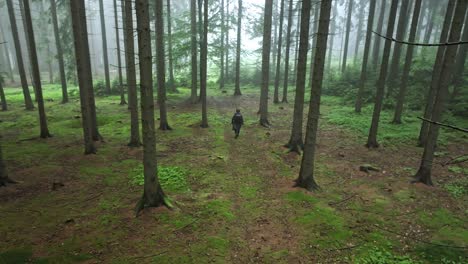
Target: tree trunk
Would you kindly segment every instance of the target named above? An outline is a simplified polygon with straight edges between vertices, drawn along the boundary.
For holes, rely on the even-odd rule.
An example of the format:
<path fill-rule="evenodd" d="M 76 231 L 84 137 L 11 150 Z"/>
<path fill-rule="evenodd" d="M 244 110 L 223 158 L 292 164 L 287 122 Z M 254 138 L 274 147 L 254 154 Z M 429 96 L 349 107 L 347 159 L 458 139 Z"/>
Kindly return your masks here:
<path fill-rule="evenodd" d="M 437 51 L 436 57 L 432 74 L 432 78 L 431 83 L 426 99 L 426 104 L 424 112 L 424 118 L 431 120 L 431 117 L 433 110 L 434 99 L 436 95 L 437 88 L 439 84 L 440 75 L 446 46 L 441 46 Z M 456 0 L 449 0 L 447 7 L 442 30 L 439 42 L 442 43 L 446 42 L 452 19 L 455 6 Z M 423 121 L 422 124 L 418 140 L 418 146 L 424 146 L 428 136 L 429 123 Z"/>
<path fill-rule="evenodd" d="M 75 1 L 70 1 L 70 6 L 72 23 L 74 40 L 75 55 L 79 85 L 80 99 L 83 132 L 84 138 L 85 154 L 91 154 L 96 153 L 96 148 L 93 141 L 92 118 L 88 94 L 92 89 L 93 84 L 92 79 L 90 54 L 87 29 L 86 24 L 86 13 L 84 0 L 77 0 Z"/>
<path fill-rule="evenodd" d="M 176 87 L 175 86 L 174 76 L 173 71 L 174 73 L 173 66 L 172 45 L 172 36 L 171 15 L 171 9 L 170 0 L 167 0 L 167 19 L 168 23 L 167 27 L 168 31 L 167 33 L 168 39 L 168 49 L 169 77 L 169 81 L 168 85 L 169 85 L 168 89 L 170 92 L 177 93 L 178 91 Z"/>
<path fill-rule="evenodd" d="M 358 14 L 359 12 L 359 17 L 358 24 L 356 30 L 356 41 L 354 55 L 354 65 L 356 65 L 359 51 L 359 48 L 362 36 L 362 28 L 364 20 L 364 14 L 365 16 L 364 9 L 365 11 L 366 2 L 362 0 L 361 0 L 359 4 L 359 9 Z"/>
<path fill-rule="evenodd" d="M 268 118 L 268 101 L 269 79 L 270 53 L 271 49 L 271 40 L 272 22 L 272 18 L 273 0 L 265 0 L 264 28 L 263 36 L 262 59 L 262 79 L 260 101 L 260 123 L 262 126 L 269 127 L 270 125 Z"/>
<path fill-rule="evenodd" d="M 275 74 L 276 60 L 278 49 L 277 51 L 278 39 L 278 17 L 279 19 L 278 13 L 278 9 L 279 5 L 280 4 L 276 3 L 273 5 L 272 14 L 272 41 L 271 48 L 270 61 L 270 65 L 269 67 L 270 71 L 269 75 L 271 76 Z M 278 0 L 274 1 L 272 2 L 278 2 L 282 0 Z M 273 81 L 273 86 L 274 84 L 274 79 Z"/>
<path fill-rule="evenodd" d="M 373 113 L 371 126 L 366 146 L 369 148 L 377 148 L 379 145 L 377 141 L 377 136 L 378 128 L 383 101 L 384 94 L 385 90 L 385 86 L 387 75 L 389 60 L 392 43 L 390 40 L 386 40 L 385 43 L 383 56 L 382 61 L 380 68 L 380 72 L 378 80 L 376 86 L 377 89 Z M 391 4 L 386 36 L 390 38 L 393 36 L 395 20 L 398 4 L 398 0 L 392 0 Z"/>
<path fill-rule="evenodd" d="M 419 42 L 423 42 L 423 36 L 422 38 L 423 32 L 423 28 L 422 24 L 427 16 L 428 16 L 429 11 L 427 7 L 428 5 L 428 1 L 424 1 L 422 2 L 421 13 L 421 26 L 419 26 L 416 35 L 416 40 Z M 417 56 L 420 48 L 421 47 L 418 46 L 414 47 L 414 56 Z"/>
<path fill-rule="evenodd" d="M 16 21 L 15 13 L 12 0 L 6 0 L 7 4 L 9 17 L 10 20 L 11 30 L 14 42 L 17 61 L 17 66 L 21 81 L 24 99 L 25 105 L 26 110 L 33 110 L 34 108 L 30 93 L 28 86 L 28 83 L 24 66 L 23 62 L 22 49 L 19 39 L 19 36 Z"/>
<path fill-rule="evenodd" d="M 143 150 L 144 182 L 144 190 L 142 198 L 138 203 L 135 209 L 136 215 L 145 207 L 158 207 L 166 204 L 165 200 L 165 196 L 159 181 L 158 176 L 156 156 L 156 147 L 154 113 L 153 84 L 152 72 L 151 40 L 150 28 L 149 7 L 148 0 L 136 0 L 136 11 L 139 53 L 141 106 L 142 114 Z M 162 10 L 157 11 L 162 13 Z M 160 3 L 162 0 L 158 0 Z"/>
<path fill-rule="evenodd" d="M 300 32 L 299 55 L 298 59 L 295 97 L 294 108 L 293 121 L 290 140 L 286 146 L 289 150 L 300 154 L 300 152 L 303 148 L 303 135 L 302 131 L 303 127 L 304 95 L 305 89 L 306 76 L 307 68 L 307 60 L 309 33 L 310 18 L 311 0 L 305 0 L 302 4 Z"/>
<path fill-rule="evenodd" d="M 227 0 L 226 15 L 228 19 L 227 18 L 226 25 L 227 29 L 226 30 L 226 39 L 225 44 L 226 42 L 225 57 L 225 78 L 228 82 L 230 80 L 229 71 L 230 64 L 229 63 L 229 52 L 230 46 L 229 39 L 230 23 L 231 19 L 229 9 L 230 2 L 231 1 Z"/>
<path fill-rule="evenodd" d="M 438 6 L 438 1 L 429 1 L 429 8 L 427 9 L 431 10 L 431 12 L 430 16 L 426 25 L 426 31 L 425 31 L 423 43 L 429 43 L 432 33 L 434 26 L 434 21 L 437 16 Z"/>
<path fill-rule="evenodd" d="M 168 123 L 167 114 L 166 99 L 166 88 L 165 86 L 166 82 L 165 73 L 166 75 L 165 62 L 164 33 L 163 1 L 164 0 L 156 0 L 155 5 L 155 19 L 156 41 L 156 52 L 157 74 L 157 82 L 158 88 L 157 92 L 158 96 L 157 98 L 159 106 L 160 114 L 160 123 L 159 130 L 172 130 Z"/>
<path fill-rule="evenodd" d="M 2 148 L 0 143 L 0 187 L 5 186 L 8 184 L 12 184 L 16 183 L 15 181 L 11 180 L 8 176 L 8 175 L 5 163 L 3 157 Z"/>
<path fill-rule="evenodd" d="M 234 95 L 238 96 L 242 95 L 240 87 L 240 72 L 241 42 L 241 31 L 242 31 L 241 27 L 242 23 L 241 24 L 242 16 L 242 0 L 238 0 L 238 13 L 237 34 L 237 38 L 236 59 L 236 67 L 235 86 L 235 90 Z"/>
<path fill-rule="evenodd" d="M 329 30 L 331 7 L 332 0 L 322 0 L 321 3 L 319 26 L 317 38 L 317 49 L 315 55 L 313 78 L 313 84 L 311 90 L 308 118 L 304 151 L 299 176 L 296 181 L 295 186 L 311 191 L 318 189 L 320 189 L 314 179 L 314 169 L 315 149 L 317 140 L 320 105 L 320 100 L 321 94 L 325 60 L 326 58 L 327 42 Z M 309 0 L 304 0 L 304 4 L 311 1 Z"/>
<path fill-rule="evenodd" d="M 119 28 L 118 13 L 117 0 L 113 0 L 114 13 L 115 23 L 116 43 L 117 54 L 118 72 L 118 76 L 120 92 L 120 105 L 124 105 L 126 104 L 124 92 L 123 78 L 122 73 L 122 66 L 120 48 L 120 39 Z"/>
<path fill-rule="evenodd" d="M 201 64 L 201 90 L 200 90 L 202 106 L 202 117 L 201 128 L 208 128 L 207 105 L 207 64 L 208 42 L 208 23 L 209 25 L 208 16 L 208 0 L 204 0 L 204 9 L 203 30 L 202 47 L 200 56 Z"/>
<path fill-rule="evenodd" d="M 332 20 L 331 18 L 331 24 L 330 29 L 331 27 L 330 43 L 329 48 L 330 50 L 328 56 L 327 72 L 331 72 L 330 69 L 331 69 L 333 53 L 334 45 L 334 40 L 337 28 L 336 27 L 336 22 L 334 18 L 337 17 L 338 16 L 337 5 L 336 3 L 334 6 L 332 2 L 333 10 L 331 15 L 333 18 Z M 332 74 L 329 75 L 332 76 Z"/>
<path fill-rule="evenodd" d="M 400 59 L 403 47 L 402 43 L 394 43 L 393 55 L 388 78 L 388 83 L 387 98 L 393 95 L 393 88 L 396 87 L 399 79 L 400 65 Z M 396 38 L 400 40 L 404 39 L 406 34 L 406 30 L 408 21 L 408 9 L 410 1 L 402 1 L 400 9 L 400 13 L 398 23 L 396 34 Z"/>
<path fill-rule="evenodd" d="M 372 57 L 373 57 L 372 62 L 373 66 L 376 71 L 378 66 L 379 60 L 380 48 L 381 38 L 375 34 L 374 38 L 375 38 L 373 49 L 373 53 Z M 379 18 L 376 31 L 380 33 L 381 34 L 383 34 L 383 21 L 384 23 L 386 4 L 387 0 L 381 0 L 381 4 L 379 8 L 380 8 Z"/>
<path fill-rule="evenodd" d="M 222 0 L 221 3 L 221 41 L 220 60 L 220 85 L 220 89 L 224 89 L 224 85 L 225 81 L 224 79 L 224 75 L 225 69 L 224 71 L 225 64 L 224 66 L 225 44 L 225 23 L 224 4 L 224 0 Z"/>
<path fill-rule="evenodd" d="M 191 2 L 190 10 L 191 16 L 191 75 L 192 79 L 191 88 L 191 103 L 193 104 L 197 103 L 198 99 L 197 92 L 197 83 L 198 79 L 197 76 L 198 72 L 197 51 L 197 44 L 196 11 L 196 0 L 190 0 Z"/>
<path fill-rule="evenodd" d="M 347 0 L 349 1 L 348 10 L 348 14 L 346 28 L 346 33 L 344 46 L 344 50 L 342 66 L 341 70 L 343 74 L 346 70 L 347 57 L 349 40 L 349 36 L 351 28 L 351 18 L 353 6 L 353 0 Z"/>
<path fill-rule="evenodd" d="M 291 39 L 292 20 L 293 12 L 293 0 L 289 0 L 288 11 L 288 22 L 287 31 L 286 42 L 285 59 L 284 78 L 282 103 L 287 103 L 288 102 L 287 98 L 287 94 L 289 82 L 289 67 Z"/>
<path fill-rule="evenodd" d="M 36 45 L 34 36 L 33 27 L 30 11 L 29 0 L 23 0 L 25 17 L 26 25 L 26 33 L 29 37 L 29 48 L 31 60 L 31 65 L 33 77 L 33 81 L 35 82 L 36 92 L 36 96 L 38 104 L 39 115 L 40 125 L 40 138 L 46 138 L 51 137 L 48 129 L 47 122 L 42 92 L 40 73 L 39 68 L 37 55 L 36 50 Z"/>
<path fill-rule="evenodd" d="M 466 60 L 468 51 L 468 45 L 460 45 L 459 48 L 453 76 L 452 85 L 453 83 L 453 91 L 451 95 L 450 102 L 454 102 L 456 99 L 460 94 L 460 93 L 463 88 L 463 74 L 465 67 Z M 465 25 L 463 31 L 462 40 L 464 41 L 468 41 L 468 15 L 467 13 L 465 20 Z"/>
<path fill-rule="evenodd" d="M 370 50 L 373 24 L 376 4 L 376 0 L 370 0 L 370 5 L 369 9 L 367 29 L 366 34 L 366 38 L 364 50 L 363 61 L 362 65 L 358 92 L 356 101 L 355 106 L 355 113 L 361 113 L 362 103 L 362 96 L 365 86 L 367 78 L 367 69 L 369 54 Z"/>
<path fill-rule="evenodd" d="M 440 76 L 436 91 L 432 115 L 430 120 L 436 122 L 440 122 L 444 111 L 448 95 L 448 91 L 457 54 L 458 46 L 442 46 L 438 49 L 445 49 L 445 53 L 440 72 Z M 431 173 L 435 149 L 439 133 L 439 125 L 430 124 L 428 131 L 428 135 L 419 169 L 415 176 L 414 182 L 420 182 L 432 186 Z M 458 0 L 451 25 L 448 41 L 451 42 L 456 42 L 460 40 L 464 19 L 468 5 L 468 1 L 464 0 Z"/>
<path fill-rule="evenodd" d="M 14 79 L 12 63 L 10 57 L 8 49 L 8 44 L 6 39 L 5 36 L 2 25 L 0 25 L 0 34 L 3 40 L 3 42 L 5 42 L 3 47 L 4 53 L 4 55 L 6 59 L 7 65 L 8 75 L 10 79 L 11 83 L 14 83 Z"/>
<path fill-rule="evenodd" d="M 307 86 L 311 87 L 312 85 L 313 66 L 315 58 L 314 53 L 315 55 L 316 43 L 316 34 L 318 29 L 318 25 L 319 21 L 318 22 L 319 14 L 319 7 L 317 4 L 316 7 L 314 9 L 313 24 L 312 33 L 312 42 L 311 59 L 310 66 L 309 85 Z"/>
<path fill-rule="evenodd" d="M 7 103 L 5 96 L 3 85 L 3 81 L 0 77 L 0 92 L 1 108 L 2 106 L 1 110 L 3 111 L 7 111 L 8 110 Z"/>
<path fill-rule="evenodd" d="M 59 31 L 57 15 L 56 6 L 55 0 L 50 0 L 50 8 L 52 17 L 52 21 L 54 33 L 56 48 L 57 54 L 57 58 L 59 65 L 59 69 L 62 88 L 62 103 L 67 103 L 68 101 L 67 82 L 65 72 L 64 60 L 62 48 L 59 35 Z"/>
<path fill-rule="evenodd" d="M 126 61 L 126 74 L 127 78 L 128 100 L 128 105 L 130 112 L 130 141 L 127 146 L 133 147 L 137 147 L 141 146 L 139 125 L 138 104 L 136 75 L 135 62 L 134 36 L 133 19 L 133 10 L 132 1 L 125 1 L 124 10 L 124 46 Z"/>
<path fill-rule="evenodd" d="M 274 97 L 274 103 L 279 103 L 279 88 L 281 69 L 281 62 L 282 42 L 283 25 L 284 7 L 284 1 L 286 0 L 281 0 L 280 9 L 279 33 L 278 40 L 278 47 L 277 51 L 276 68 L 275 80 Z"/>
<path fill-rule="evenodd" d="M 33 79 L 33 75 L 31 67 L 32 62 L 30 51 L 29 49 L 30 45 L 29 35 L 25 32 L 27 32 L 26 17 L 25 19 L 24 5 L 23 0 L 19 0 L 19 4 L 21 19 L 23 27 L 24 34 L 26 46 L 26 60 L 25 58 L 26 64 L 27 74 L 29 75 L 30 81 L 33 87 L 33 91 L 35 96 L 35 101 L 37 102 L 37 94 L 35 83 Z"/>
<path fill-rule="evenodd" d="M 300 20 L 301 18 L 300 13 L 302 1 L 298 1 L 297 4 L 296 8 L 297 12 L 296 33 L 295 40 L 295 52 L 293 64 L 293 73 L 292 75 L 294 79 L 293 78 L 293 83 L 296 83 L 297 72 L 297 68 L 299 45 L 299 34 Z"/>
<path fill-rule="evenodd" d="M 401 124 L 401 118 L 403 110 L 404 101 L 406 93 L 408 80 L 412 62 L 414 49 L 415 46 L 411 45 L 408 45 L 407 50 L 403 72 L 399 92 L 397 99 L 397 102 L 394 116 L 393 121 L 394 124 Z M 416 35 L 419 19 L 421 8 L 421 0 L 416 0 L 414 8 L 412 20 L 409 37 L 408 42 L 415 42 Z"/>
<path fill-rule="evenodd" d="M 104 11 L 103 0 L 99 0 L 100 10 L 101 33 L 102 37 L 103 53 L 103 59 L 105 74 L 105 78 L 106 92 L 107 94 L 111 94 L 111 88 L 109 72 L 108 54 L 107 45 L 107 40 L 106 29 Z"/>

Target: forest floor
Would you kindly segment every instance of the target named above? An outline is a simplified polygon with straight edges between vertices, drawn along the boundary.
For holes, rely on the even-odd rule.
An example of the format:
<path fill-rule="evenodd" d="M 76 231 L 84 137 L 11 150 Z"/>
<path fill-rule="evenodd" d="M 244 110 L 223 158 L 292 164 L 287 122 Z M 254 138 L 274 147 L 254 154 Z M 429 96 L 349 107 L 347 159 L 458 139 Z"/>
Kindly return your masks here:
<path fill-rule="evenodd" d="M 174 205 L 174 209 L 161 208 L 145 209 L 136 219 L 133 210 L 142 192 L 142 148 L 127 148 L 130 128 L 127 107 L 119 105 L 118 96 L 97 97 L 99 129 L 106 141 L 98 143 L 97 155 L 84 155 L 77 88 L 71 88 L 72 103 L 60 105 L 60 91 L 58 86 L 46 86 L 45 91 L 46 107 L 52 139 L 39 139 L 37 113 L 23 110 L 21 89 L 6 88 L 10 111 L 0 113 L 3 151 L 10 177 L 19 183 L 0 189 L 0 263 L 290 263 L 468 263 L 468 225 L 467 164 L 442 165 L 453 158 L 467 153 L 468 137 L 458 132 L 443 130 L 433 174 L 435 187 L 409 183 L 418 166 L 422 150 L 414 146 L 420 124 L 413 111 L 406 114 L 403 125 L 389 125 L 391 113 L 384 111 L 379 136 L 381 148 L 369 151 L 364 146 L 373 106 L 366 107 L 361 115 L 356 114 L 337 97 L 323 97 L 318 147 L 316 180 L 323 190 L 312 193 L 293 187 L 300 166 L 301 156 L 287 151 L 283 146 L 289 138 L 293 104 L 270 104 L 270 130 L 258 125 L 258 95 L 255 89 L 245 90 L 241 98 L 213 89 L 209 91 L 209 129 L 199 128 L 200 106 L 187 103 L 189 89 L 180 89 L 180 94 L 169 94 L 169 121 L 174 131 L 157 131 L 159 176 L 166 193 Z M 241 108 L 246 123 L 236 140 L 229 122 L 236 107 Z M 362 173 L 358 168 L 366 163 L 380 168 L 379 172 Z M 466 127 L 468 120 L 456 119 Z"/>

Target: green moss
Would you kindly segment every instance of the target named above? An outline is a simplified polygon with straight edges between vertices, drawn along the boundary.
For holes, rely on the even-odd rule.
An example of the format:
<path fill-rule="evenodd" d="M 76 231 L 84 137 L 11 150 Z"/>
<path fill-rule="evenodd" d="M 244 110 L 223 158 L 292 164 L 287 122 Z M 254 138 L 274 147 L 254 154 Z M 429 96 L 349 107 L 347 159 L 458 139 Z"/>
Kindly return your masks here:
<path fill-rule="evenodd" d="M 257 188 L 252 186 L 242 186 L 240 190 L 240 194 L 243 198 L 248 199 L 252 199 L 256 198 L 257 194 Z"/>
<path fill-rule="evenodd" d="M 0 264 L 9 264 L 26 263 L 30 262 L 32 258 L 32 250 L 30 249 L 14 249 L 0 253 Z"/>
<path fill-rule="evenodd" d="M 215 200 L 209 201 L 205 206 L 204 211 L 208 216 L 212 216 L 219 217 L 223 218 L 227 220 L 232 220 L 234 219 L 234 215 L 231 210 L 232 205 L 231 201 L 226 200 L 222 199 L 217 199 Z"/>
<path fill-rule="evenodd" d="M 294 202 L 302 202 L 317 203 L 318 201 L 318 199 L 314 197 L 309 194 L 307 194 L 303 191 L 291 191 L 293 192 L 288 192 L 285 197 L 286 200 Z"/>
<path fill-rule="evenodd" d="M 187 183 L 187 170 L 180 167 L 172 166 L 167 167 L 165 166 L 158 166 L 158 177 L 161 184 L 164 190 L 172 192 L 185 192 L 190 190 Z M 144 185 L 144 180 L 143 165 L 141 164 L 136 167 L 132 169 L 129 175 L 130 181 L 131 184 L 140 186 Z"/>

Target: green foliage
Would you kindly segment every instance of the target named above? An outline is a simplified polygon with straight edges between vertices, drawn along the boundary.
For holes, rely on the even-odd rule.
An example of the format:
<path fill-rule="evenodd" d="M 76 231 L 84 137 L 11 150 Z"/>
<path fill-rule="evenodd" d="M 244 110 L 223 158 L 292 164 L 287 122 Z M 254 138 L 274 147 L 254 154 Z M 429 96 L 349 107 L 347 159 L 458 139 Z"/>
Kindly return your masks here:
<path fill-rule="evenodd" d="M 456 180 L 444 185 L 444 187 L 453 197 L 458 198 L 459 198 L 467 194 L 468 194 L 468 178 L 461 178 L 463 179 Z"/>
<path fill-rule="evenodd" d="M 162 187 L 165 191 L 178 192 L 184 192 L 189 190 L 188 184 L 186 179 L 187 175 L 187 170 L 180 167 L 175 167 L 158 166 L 158 177 Z M 131 184 L 140 186 L 144 185 L 144 180 L 143 165 L 139 165 L 131 171 L 129 176 Z"/>
<path fill-rule="evenodd" d="M 386 250 L 386 249 L 374 247 L 363 256 L 359 257 L 355 259 L 354 263 L 361 264 L 414 264 L 421 263 L 411 259 L 409 256 L 398 256 Z"/>

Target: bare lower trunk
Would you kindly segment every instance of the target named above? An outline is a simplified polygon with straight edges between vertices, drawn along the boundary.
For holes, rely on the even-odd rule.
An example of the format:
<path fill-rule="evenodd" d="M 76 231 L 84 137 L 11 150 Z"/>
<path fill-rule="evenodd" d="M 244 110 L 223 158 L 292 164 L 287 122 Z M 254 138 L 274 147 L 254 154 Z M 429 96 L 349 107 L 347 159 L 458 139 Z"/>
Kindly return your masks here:
<path fill-rule="evenodd" d="M 139 53 L 141 105 L 142 115 L 143 149 L 144 185 L 144 190 L 142 198 L 137 204 L 135 209 L 136 215 L 145 207 L 158 207 L 166 204 L 163 191 L 158 178 L 156 155 L 156 147 L 154 113 L 154 108 L 152 70 L 151 41 L 150 28 L 149 9 L 148 0 L 136 0 L 136 11 Z M 157 4 L 162 7 L 162 0 L 157 0 L 161 4 Z"/>
<path fill-rule="evenodd" d="M 56 6 L 55 0 L 50 0 L 50 10 L 51 8 L 53 26 L 55 39 L 57 54 L 57 59 L 59 64 L 59 68 L 62 90 L 62 103 L 67 103 L 68 101 L 67 82 L 65 72 L 65 67 L 63 53 L 60 39 L 58 23 L 57 15 Z"/>
<path fill-rule="evenodd" d="M 191 103 L 195 104 L 198 100 L 197 91 L 197 84 L 198 78 L 197 77 L 198 72 L 197 65 L 198 65 L 197 58 L 197 45 L 196 12 L 196 0 L 190 0 L 191 4 L 190 10 L 191 14 L 191 75 L 192 79 L 191 86 Z"/>
<path fill-rule="evenodd" d="M 377 141 L 377 135 L 380 118 L 380 115 L 383 103 L 383 99 L 385 90 L 385 86 L 389 61 L 390 51 L 391 51 L 392 41 L 386 39 L 385 43 L 382 61 L 380 68 L 380 72 L 376 87 L 377 88 L 375 102 L 372 119 L 371 128 L 370 128 L 367 142 L 366 146 L 369 148 L 377 148 L 379 145 Z M 389 19 L 387 29 L 386 36 L 390 38 L 393 36 L 395 20 L 398 4 L 398 0 L 392 0 L 391 4 L 390 11 Z"/>
<path fill-rule="evenodd" d="M 8 72 L 8 75 L 10 79 L 11 83 L 14 83 L 13 67 L 12 66 L 11 60 L 9 54 L 9 46 L 5 37 L 5 36 L 2 25 L 0 25 L 0 34 L 2 37 L 3 42 L 5 42 L 4 45 L 3 49 L 4 51 L 4 55 L 6 59 Z"/>
<path fill-rule="evenodd" d="M 359 19 L 358 24 L 356 30 L 356 39 L 354 55 L 354 65 L 356 65 L 358 57 L 359 49 L 362 37 L 362 30 L 361 30 L 363 25 L 364 17 L 365 14 L 364 11 L 366 3 L 362 0 L 361 0 L 359 4 L 359 11 L 358 9 Z"/>
<path fill-rule="evenodd" d="M 16 183 L 15 181 L 11 180 L 8 176 L 8 174 L 5 163 L 4 164 L 3 153 L 2 148 L 0 143 L 0 187 L 5 186 L 8 184 L 11 184 Z"/>
<path fill-rule="evenodd" d="M 168 56 L 169 76 L 169 84 L 168 82 L 169 87 L 168 88 L 170 92 L 177 93 L 178 91 L 175 85 L 174 77 L 172 49 L 172 36 L 171 15 L 171 8 L 170 1 L 172 0 L 167 0 L 167 18 L 168 23 L 167 28 L 168 30 L 167 34 L 168 40 Z"/>
<path fill-rule="evenodd" d="M 89 154 L 96 153 L 96 148 L 94 144 L 93 137 L 91 117 L 91 113 L 88 100 L 89 100 L 88 92 L 92 89 L 92 81 L 91 64 L 89 47 L 88 36 L 86 25 L 86 14 L 84 0 L 77 0 L 75 1 L 70 1 L 70 6 L 72 23 L 74 40 L 75 55 L 79 85 L 80 99 L 83 132 L 84 140 L 85 154 Z"/>
<path fill-rule="evenodd" d="M 13 39 L 14 40 L 15 50 L 17 61 L 17 66 L 20 77 L 23 93 L 26 110 L 33 110 L 34 106 L 31 97 L 28 86 L 28 83 L 26 75 L 22 53 L 22 48 L 19 40 L 18 27 L 17 29 L 16 18 L 14 8 L 12 0 L 6 0 L 7 4 L 9 17 Z"/>
<path fill-rule="evenodd" d="M 317 38 L 317 43 L 316 58 L 314 63 L 313 82 L 311 90 L 308 119 L 303 157 L 302 158 L 300 171 L 295 186 L 303 188 L 310 191 L 320 189 L 314 178 L 314 170 L 315 166 L 314 162 L 316 153 L 315 149 L 317 140 L 320 105 L 320 101 L 326 54 L 330 20 L 331 5 L 332 1 L 330 0 L 322 0 L 320 5 L 321 7 L 318 33 Z M 308 1 L 310 6 L 310 0 L 303 0 L 303 4 L 304 6 Z"/>
<path fill-rule="evenodd" d="M 165 84 L 166 80 L 165 75 L 166 70 L 165 65 L 165 56 L 164 37 L 164 33 L 163 4 L 162 0 L 156 0 L 155 7 L 155 18 L 156 40 L 156 52 L 157 74 L 157 79 L 158 91 L 157 89 L 158 98 L 157 98 L 159 106 L 160 114 L 160 123 L 159 130 L 172 130 L 168 123 L 167 117 L 166 96 L 166 88 Z"/>
<path fill-rule="evenodd" d="M 363 61 L 362 65 L 358 91 L 355 106 L 355 112 L 360 114 L 362 106 L 362 96 L 365 86 L 367 78 L 367 68 L 368 62 L 371 43 L 372 30 L 375 11 L 376 4 L 376 0 L 370 0 L 370 6 L 368 18 L 368 22 L 366 34 L 366 38 L 364 50 Z"/>
<path fill-rule="evenodd" d="M 292 23 L 293 9 L 293 0 L 289 0 L 288 11 L 288 23 L 286 39 L 285 61 L 284 75 L 283 86 L 283 95 L 282 100 L 283 104 L 288 102 L 287 98 L 287 94 L 289 82 L 289 72 L 290 58 L 291 36 Z"/>
<path fill-rule="evenodd" d="M 102 54 L 103 52 L 103 61 L 104 65 L 105 77 L 106 93 L 109 94 L 111 93 L 111 88 L 109 72 L 108 53 L 107 46 L 107 42 L 106 27 L 105 22 L 104 11 L 103 0 L 99 0 L 100 10 L 100 11 L 101 33 L 103 49 Z"/>
<path fill-rule="evenodd" d="M 278 42 L 278 46 L 276 64 L 275 84 L 274 93 L 274 103 L 279 103 L 279 88 L 281 69 L 281 62 L 282 44 L 283 26 L 284 6 L 284 1 L 286 0 L 281 0 L 280 11 L 279 31 Z"/>
<path fill-rule="evenodd" d="M 264 28 L 263 40 L 262 55 L 262 80 L 260 100 L 260 124 L 266 127 L 270 126 L 268 118 L 268 101 L 269 79 L 270 53 L 271 47 L 272 16 L 273 0 L 265 0 Z"/>
<path fill-rule="evenodd" d="M 221 41 L 220 60 L 220 77 L 219 81 L 220 83 L 220 89 L 224 89 L 224 84 L 225 82 L 224 77 L 225 69 L 224 71 L 225 63 L 224 59 L 225 51 L 225 21 L 224 4 L 224 0 L 222 0 L 221 3 Z"/>
<path fill-rule="evenodd" d="M 380 37 L 375 35 L 374 38 L 374 42 L 372 59 L 372 63 L 373 65 L 375 70 L 377 70 L 377 68 L 379 61 L 380 47 L 381 39 Z M 383 33 L 383 23 L 384 21 L 386 4 L 387 0 L 381 0 L 380 3 L 381 3 L 379 7 L 380 9 L 379 18 L 376 30 L 378 32 Z"/>
<path fill-rule="evenodd" d="M 300 153 L 303 148 L 303 135 L 302 131 L 303 127 L 304 95 L 305 89 L 306 76 L 307 68 L 307 60 L 310 17 L 310 13 L 311 5 L 310 0 L 306 1 L 303 1 L 300 29 L 299 55 L 297 67 L 298 67 L 297 74 L 294 107 L 293 121 L 290 139 L 286 146 L 293 152 Z M 317 5 L 316 8 L 320 8 Z"/>
<path fill-rule="evenodd" d="M 349 37 L 351 26 L 351 18 L 353 6 L 353 0 L 347 0 L 349 1 L 348 10 L 348 14 L 346 28 L 345 41 L 344 46 L 344 50 L 342 66 L 341 71 L 344 72 L 346 71 L 347 57 L 348 51 Z"/>
<path fill-rule="evenodd" d="M 207 105 L 207 64 L 208 42 L 208 26 L 209 22 L 208 19 L 208 0 L 204 0 L 204 5 L 203 33 L 202 46 L 200 58 L 201 62 L 201 89 L 200 93 L 202 106 L 202 117 L 201 128 L 208 128 Z"/>
<path fill-rule="evenodd" d="M 1 109 L 2 111 L 6 111 L 8 110 L 7 103 L 5 96 L 3 85 L 3 83 L 1 79 L 0 80 L 0 95 L 1 105 Z"/>
<path fill-rule="evenodd" d="M 238 0 L 238 13 L 237 34 L 237 39 L 236 60 L 236 67 L 235 86 L 235 90 L 234 95 L 239 96 L 243 93 L 241 93 L 240 84 L 240 61 L 241 55 L 240 57 L 241 47 L 241 35 L 242 29 L 241 31 L 242 19 L 242 0 Z"/>
<path fill-rule="evenodd" d="M 125 99 L 124 88 L 122 72 L 122 64 L 121 59 L 120 44 L 120 40 L 118 15 L 117 0 L 113 0 L 114 12 L 115 23 L 116 43 L 116 52 L 117 60 L 118 66 L 117 64 L 118 70 L 118 75 L 120 95 L 120 105 L 125 105 L 126 103 Z"/>

